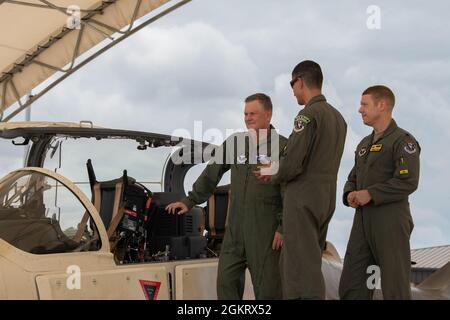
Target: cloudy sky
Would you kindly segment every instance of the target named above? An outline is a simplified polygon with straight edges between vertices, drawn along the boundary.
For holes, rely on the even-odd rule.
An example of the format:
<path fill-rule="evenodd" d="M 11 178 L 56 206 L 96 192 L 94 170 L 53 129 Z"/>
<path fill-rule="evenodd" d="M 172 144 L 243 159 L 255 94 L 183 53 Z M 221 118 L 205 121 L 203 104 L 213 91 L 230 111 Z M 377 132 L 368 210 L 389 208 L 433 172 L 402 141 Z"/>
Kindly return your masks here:
<path fill-rule="evenodd" d="M 353 152 L 359 140 L 372 131 L 364 126 L 358 113 L 360 94 L 367 87 L 374 84 L 385 84 L 392 88 L 397 98 L 394 116 L 398 124 L 416 137 L 422 147 L 420 187 L 410 198 L 415 227 L 411 240 L 413 248 L 450 244 L 450 216 L 448 208 L 450 173 L 447 165 L 450 153 L 447 141 L 450 137 L 450 52 L 449 1 L 430 1 L 376 1 L 234 0 L 195 0 L 179 10 L 151 25 L 120 44 L 76 73 L 35 103 L 32 108 L 32 119 L 75 121 L 88 119 L 101 126 L 132 129 L 170 134 L 181 127 L 193 132 L 194 121 L 202 121 L 203 129 L 218 128 L 225 134 L 226 128 L 243 128 L 243 99 L 253 92 L 265 92 L 271 96 L 275 106 L 273 124 L 287 137 L 291 131 L 293 120 L 299 109 L 289 85 L 291 69 L 303 59 L 316 60 L 322 67 L 325 79 L 324 93 L 331 104 L 340 110 L 348 123 L 348 134 L 338 182 L 338 200 L 342 195 L 342 187 L 353 164 Z M 339 203 L 329 229 L 329 238 L 343 256 L 351 227 L 353 211 Z M 377 5 L 381 12 L 379 29 L 369 29 L 366 22 L 372 18 L 367 10 L 370 5 Z M 0 162 L 2 174 L 15 166 L 1 153 Z"/>

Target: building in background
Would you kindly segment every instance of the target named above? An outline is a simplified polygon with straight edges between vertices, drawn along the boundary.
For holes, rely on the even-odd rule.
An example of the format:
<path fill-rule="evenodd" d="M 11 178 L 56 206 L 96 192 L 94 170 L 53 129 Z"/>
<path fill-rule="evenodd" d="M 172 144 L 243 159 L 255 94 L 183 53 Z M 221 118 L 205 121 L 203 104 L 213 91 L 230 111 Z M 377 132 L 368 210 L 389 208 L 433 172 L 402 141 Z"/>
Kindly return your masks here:
<path fill-rule="evenodd" d="M 443 245 L 445 246 L 440 246 L 417 249 L 411 250 L 411 260 L 413 264 L 411 271 L 411 282 L 415 284 L 420 283 L 436 271 L 441 268 L 449 262 L 450 262 L 450 245 Z"/>

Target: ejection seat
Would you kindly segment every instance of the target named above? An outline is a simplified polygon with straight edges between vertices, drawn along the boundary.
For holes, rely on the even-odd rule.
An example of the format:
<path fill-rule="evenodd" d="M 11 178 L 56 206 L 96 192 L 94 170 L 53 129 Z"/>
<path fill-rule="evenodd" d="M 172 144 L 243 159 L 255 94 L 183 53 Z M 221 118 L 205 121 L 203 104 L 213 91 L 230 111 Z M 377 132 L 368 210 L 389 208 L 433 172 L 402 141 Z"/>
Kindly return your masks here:
<path fill-rule="evenodd" d="M 116 247 L 122 239 L 137 241 L 140 242 L 145 241 L 146 224 L 149 217 L 152 193 L 133 178 L 128 176 L 126 170 L 123 171 L 123 176 L 117 179 L 106 181 L 97 181 L 91 159 L 87 159 L 87 168 L 92 195 L 92 202 L 97 210 L 106 229 L 111 251 L 115 252 Z M 88 222 L 89 216 L 85 215 L 81 223 L 83 228 L 79 228 L 79 234 L 76 235 L 76 241 L 80 240 L 84 229 Z M 132 245 L 139 246 L 138 242 Z M 142 260 L 143 256 L 138 259 Z M 130 247 L 127 243 L 126 247 Z M 93 236 L 98 238 L 98 235 Z"/>
<path fill-rule="evenodd" d="M 208 199 L 206 207 L 206 216 L 205 227 L 208 232 L 208 247 L 215 251 L 220 251 L 220 247 L 224 237 L 227 223 L 227 218 L 229 213 L 230 207 L 231 196 L 230 185 L 226 185 L 217 187 L 212 196 Z"/>

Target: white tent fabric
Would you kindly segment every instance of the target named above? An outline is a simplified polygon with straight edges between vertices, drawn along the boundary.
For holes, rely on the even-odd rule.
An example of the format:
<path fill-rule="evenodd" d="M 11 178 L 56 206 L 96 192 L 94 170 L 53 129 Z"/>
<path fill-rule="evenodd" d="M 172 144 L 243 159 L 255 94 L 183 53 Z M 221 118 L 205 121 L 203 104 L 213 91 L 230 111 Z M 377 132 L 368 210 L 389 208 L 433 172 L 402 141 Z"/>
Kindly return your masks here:
<path fill-rule="evenodd" d="M 0 0 L 0 114 L 17 102 L 23 108 L 21 98 L 58 71 L 65 73 L 69 72 L 76 63 L 76 58 L 114 34 L 124 34 L 132 28 L 135 21 L 155 9 L 173 1 L 167 0 L 25 0 L 20 1 L 6 0 Z"/>

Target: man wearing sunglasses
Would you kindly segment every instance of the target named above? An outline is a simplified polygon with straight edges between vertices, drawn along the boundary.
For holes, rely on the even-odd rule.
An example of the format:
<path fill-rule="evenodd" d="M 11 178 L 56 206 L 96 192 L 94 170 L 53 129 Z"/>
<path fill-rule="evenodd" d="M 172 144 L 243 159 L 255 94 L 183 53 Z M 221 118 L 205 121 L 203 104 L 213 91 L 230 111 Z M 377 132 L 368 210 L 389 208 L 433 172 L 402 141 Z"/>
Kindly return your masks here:
<path fill-rule="evenodd" d="M 335 207 L 337 174 L 343 152 L 346 135 L 346 123 L 341 114 L 327 102 L 321 91 L 323 76 L 320 66 L 315 62 L 306 60 L 298 64 L 293 70 L 290 84 L 299 105 L 305 105 L 295 118 L 293 129 L 279 163 L 278 171 L 271 174 L 266 174 L 261 170 L 255 174 L 262 180 L 277 184 L 286 184 L 283 205 L 283 245 L 280 260 L 283 294 L 284 299 L 325 299 L 325 285 L 323 276 L 321 272 L 322 252 L 325 248 L 328 224 L 334 212 Z"/>

